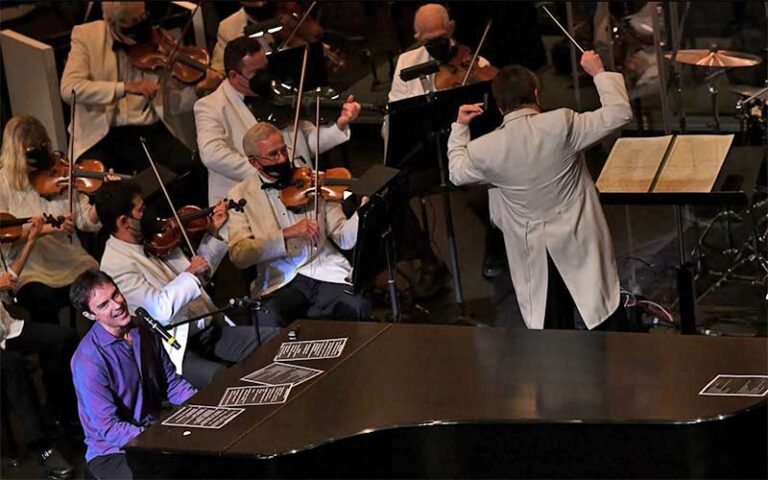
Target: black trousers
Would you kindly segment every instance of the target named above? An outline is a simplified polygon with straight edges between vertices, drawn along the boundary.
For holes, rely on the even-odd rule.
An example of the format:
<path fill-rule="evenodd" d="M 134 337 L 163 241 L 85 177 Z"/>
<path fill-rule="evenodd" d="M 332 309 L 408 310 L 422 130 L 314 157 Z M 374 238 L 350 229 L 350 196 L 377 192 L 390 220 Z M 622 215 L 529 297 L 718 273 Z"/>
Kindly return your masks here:
<path fill-rule="evenodd" d="M 578 312 L 574 301 L 553 261 L 547 252 L 548 277 L 547 294 L 544 329 L 586 330 L 587 328 Z M 592 330 L 597 331 L 611 331 L 630 332 L 639 330 L 631 324 L 621 303 L 619 307 L 603 322 Z"/>
<path fill-rule="evenodd" d="M 70 305 L 69 300 L 69 285 L 56 288 L 37 282 L 30 282 L 19 289 L 16 295 L 18 301 L 18 305 L 28 310 L 30 315 L 30 320 L 34 322 L 52 324 L 59 324 L 58 314 L 61 309 Z"/>
<path fill-rule="evenodd" d="M 123 453 L 117 453 L 94 457 L 88 464 L 88 468 L 93 476 L 99 480 L 133 480 L 133 473 L 128 464 L 126 455 Z"/>
<path fill-rule="evenodd" d="M 243 359 L 258 347 L 259 343 L 255 328 L 250 326 L 238 326 L 232 327 L 213 324 L 201 332 L 189 338 L 183 362 L 183 377 L 199 390 L 207 385 L 220 373 L 233 364 Z M 261 342 L 265 341 L 277 334 L 277 328 L 260 328 Z"/>
<path fill-rule="evenodd" d="M 38 399 L 27 366 L 25 357 L 35 352 L 40 357 L 51 414 L 62 419 L 77 419 L 77 408 L 69 362 L 77 344 L 77 336 L 72 329 L 58 325 L 37 324 L 30 322 L 26 322 L 19 337 L 7 339 L 5 349 L 0 351 L 0 366 L 2 385 L 2 400 L 3 416 L 12 415 L 18 417 L 23 426 L 25 440 L 32 449 L 43 440 L 41 415 Z"/>
<path fill-rule="evenodd" d="M 358 295 L 353 296 L 345 292 L 349 285 L 318 281 L 298 274 L 291 282 L 269 295 L 263 302 L 263 308 L 257 314 L 260 325 L 284 327 L 298 318 L 329 318 L 347 320 L 364 320 L 370 318 L 371 312 L 371 305 L 366 299 Z"/>

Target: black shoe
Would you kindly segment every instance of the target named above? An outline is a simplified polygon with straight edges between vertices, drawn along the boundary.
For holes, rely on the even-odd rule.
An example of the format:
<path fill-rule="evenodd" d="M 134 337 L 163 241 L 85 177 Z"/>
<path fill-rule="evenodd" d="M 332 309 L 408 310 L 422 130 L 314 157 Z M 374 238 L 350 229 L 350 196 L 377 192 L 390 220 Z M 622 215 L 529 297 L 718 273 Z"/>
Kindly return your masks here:
<path fill-rule="evenodd" d="M 58 451 L 50 447 L 39 454 L 39 461 L 40 465 L 43 470 L 46 477 L 51 480 L 63 480 L 72 478 L 74 473 L 74 469 Z"/>
<path fill-rule="evenodd" d="M 487 254 L 483 261 L 482 274 L 486 279 L 492 279 L 498 277 L 506 270 L 507 266 L 506 258 L 497 256 L 492 254 Z"/>

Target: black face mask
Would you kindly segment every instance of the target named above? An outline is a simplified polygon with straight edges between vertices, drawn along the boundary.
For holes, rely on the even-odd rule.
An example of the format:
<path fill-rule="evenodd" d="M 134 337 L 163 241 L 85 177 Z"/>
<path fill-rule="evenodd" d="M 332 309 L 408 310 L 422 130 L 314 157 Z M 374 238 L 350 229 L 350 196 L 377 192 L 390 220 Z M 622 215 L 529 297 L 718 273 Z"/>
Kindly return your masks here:
<path fill-rule="evenodd" d="M 151 26 L 148 20 L 145 19 L 130 27 L 121 27 L 121 33 L 126 36 L 138 43 L 143 43 L 148 42 L 151 38 Z"/>
<path fill-rule="evenodd" d="M 251 17 L 256 20 L 261 21 L 272 19 L 276 16 L 276 6 L 273 2 L 269 2 L 260 7 L 246 6 L 242 7 L 247 14 L 247 15 Z"/>
<path fill-rule="evenodd" d="M 256 72 L 253 77 L 249 80 L 249 89 L 255 94 L 264 97 L 269 97 L 272 93 L 271 85 L 272 83 L 272 76 L 268 69 L 263 69 Z"/>
<path fill-rule="evenodd" d="M 292 177 L 293 168 L 289 161 L 284 162 L 267 166 L 262 165 L 263 173 L 277 180 L 273 185 L 278 189 L 282 189 L 289 185 Z"/>
<path fill-rule="evenodd" d="M 449 37 L 437 37 L 426 42 L 424 46 L 430 55 L 432 57 L 441 63 L 447 63 L 452 59 L 455 53 L 455 47 L 451 45 Z"/>
<path fill-rule="evenodd" d="M 53 165 L 53 158 L 46 143 L 27 148 L 25 152 L 26 154 L 26 164 L 39 170 L 46 170 Z"/>

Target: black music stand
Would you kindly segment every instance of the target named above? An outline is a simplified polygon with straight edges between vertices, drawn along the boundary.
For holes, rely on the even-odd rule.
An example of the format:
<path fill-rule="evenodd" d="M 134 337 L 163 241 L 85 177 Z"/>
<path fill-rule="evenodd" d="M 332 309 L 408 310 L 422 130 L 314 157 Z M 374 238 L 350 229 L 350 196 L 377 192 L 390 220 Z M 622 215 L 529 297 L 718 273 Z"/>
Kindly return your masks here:
<path fill-rule="evenodd" d="M 472 136 L 476 137 L 494 130 L 501 122 L 501 115 L 492 98 L 490 90 L 490 82 L 483 82 L 447 90 L 438 91 L 389 103 L 389 136 L 385 164 L 410 172 L 436 169 L 439 173 L 440 185 L 435 191 L 426 193 L 442 193 L 444 206 L 447 239 L 449 248 L 455 295 L 460 314 L 460 319 L 472 324 L 476 323 L 466 318 L 453 223 L 450 196 L 451 185 L 449 184 L 446 158 L 447 140 L 453 122 L 461 105 L 472 103 L 484 103 L 485 114 L 474 119 L 470 127 Z"/>
<path fill-rule="evenodd" d="M 368 197 L 369 201 L 358 210 L 359 223 L 356 243 L 353 254 L 353 269 L 351 281 L 352 285 L 348 292 L 354 296 L 370 289 L 377 275 L 385 265 L 388 272 L 388 285 L 392 322 L 399 322 L 401 317 L 399 301 L 395 279 L 395 270 L 396 264 L 392 224 L 393 212 L 397 199 L 401 198 L 405 190 L 406 178 L 399 170 L 381 165 L 373 165 L 350 189 L 353 193 Z"/>
<path fill-rule="evenodd" d="M 298 89 L 300 82 L 304 51 L 304 45 L 293 47 L 267 53 L 268 67 L 273 79 L 282 84 Z M 321 42 L 312 42 L 307 45 L 309 52 L 304 87 L 304 92 L 320 87 L 328 86 L 328 81 L 323 50 Z"/>

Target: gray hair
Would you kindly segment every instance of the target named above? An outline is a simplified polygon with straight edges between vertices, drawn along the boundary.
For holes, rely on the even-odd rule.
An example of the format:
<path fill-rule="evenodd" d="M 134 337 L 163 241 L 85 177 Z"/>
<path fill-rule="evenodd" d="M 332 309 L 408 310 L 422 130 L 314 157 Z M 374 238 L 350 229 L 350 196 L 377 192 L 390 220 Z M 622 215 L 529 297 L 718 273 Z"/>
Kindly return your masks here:
<path fill-rule="evenodd" d="M 272 134 L 277 133 L 282 135 L 281 131 L 271 123 L 263 122 L 258 122 L 248 129 L 243 138 L 242 143 L 243 150 L 246 155 L 250 156 L 256 153 L 256 144 L 259 142 L 264 140 Z"/>

